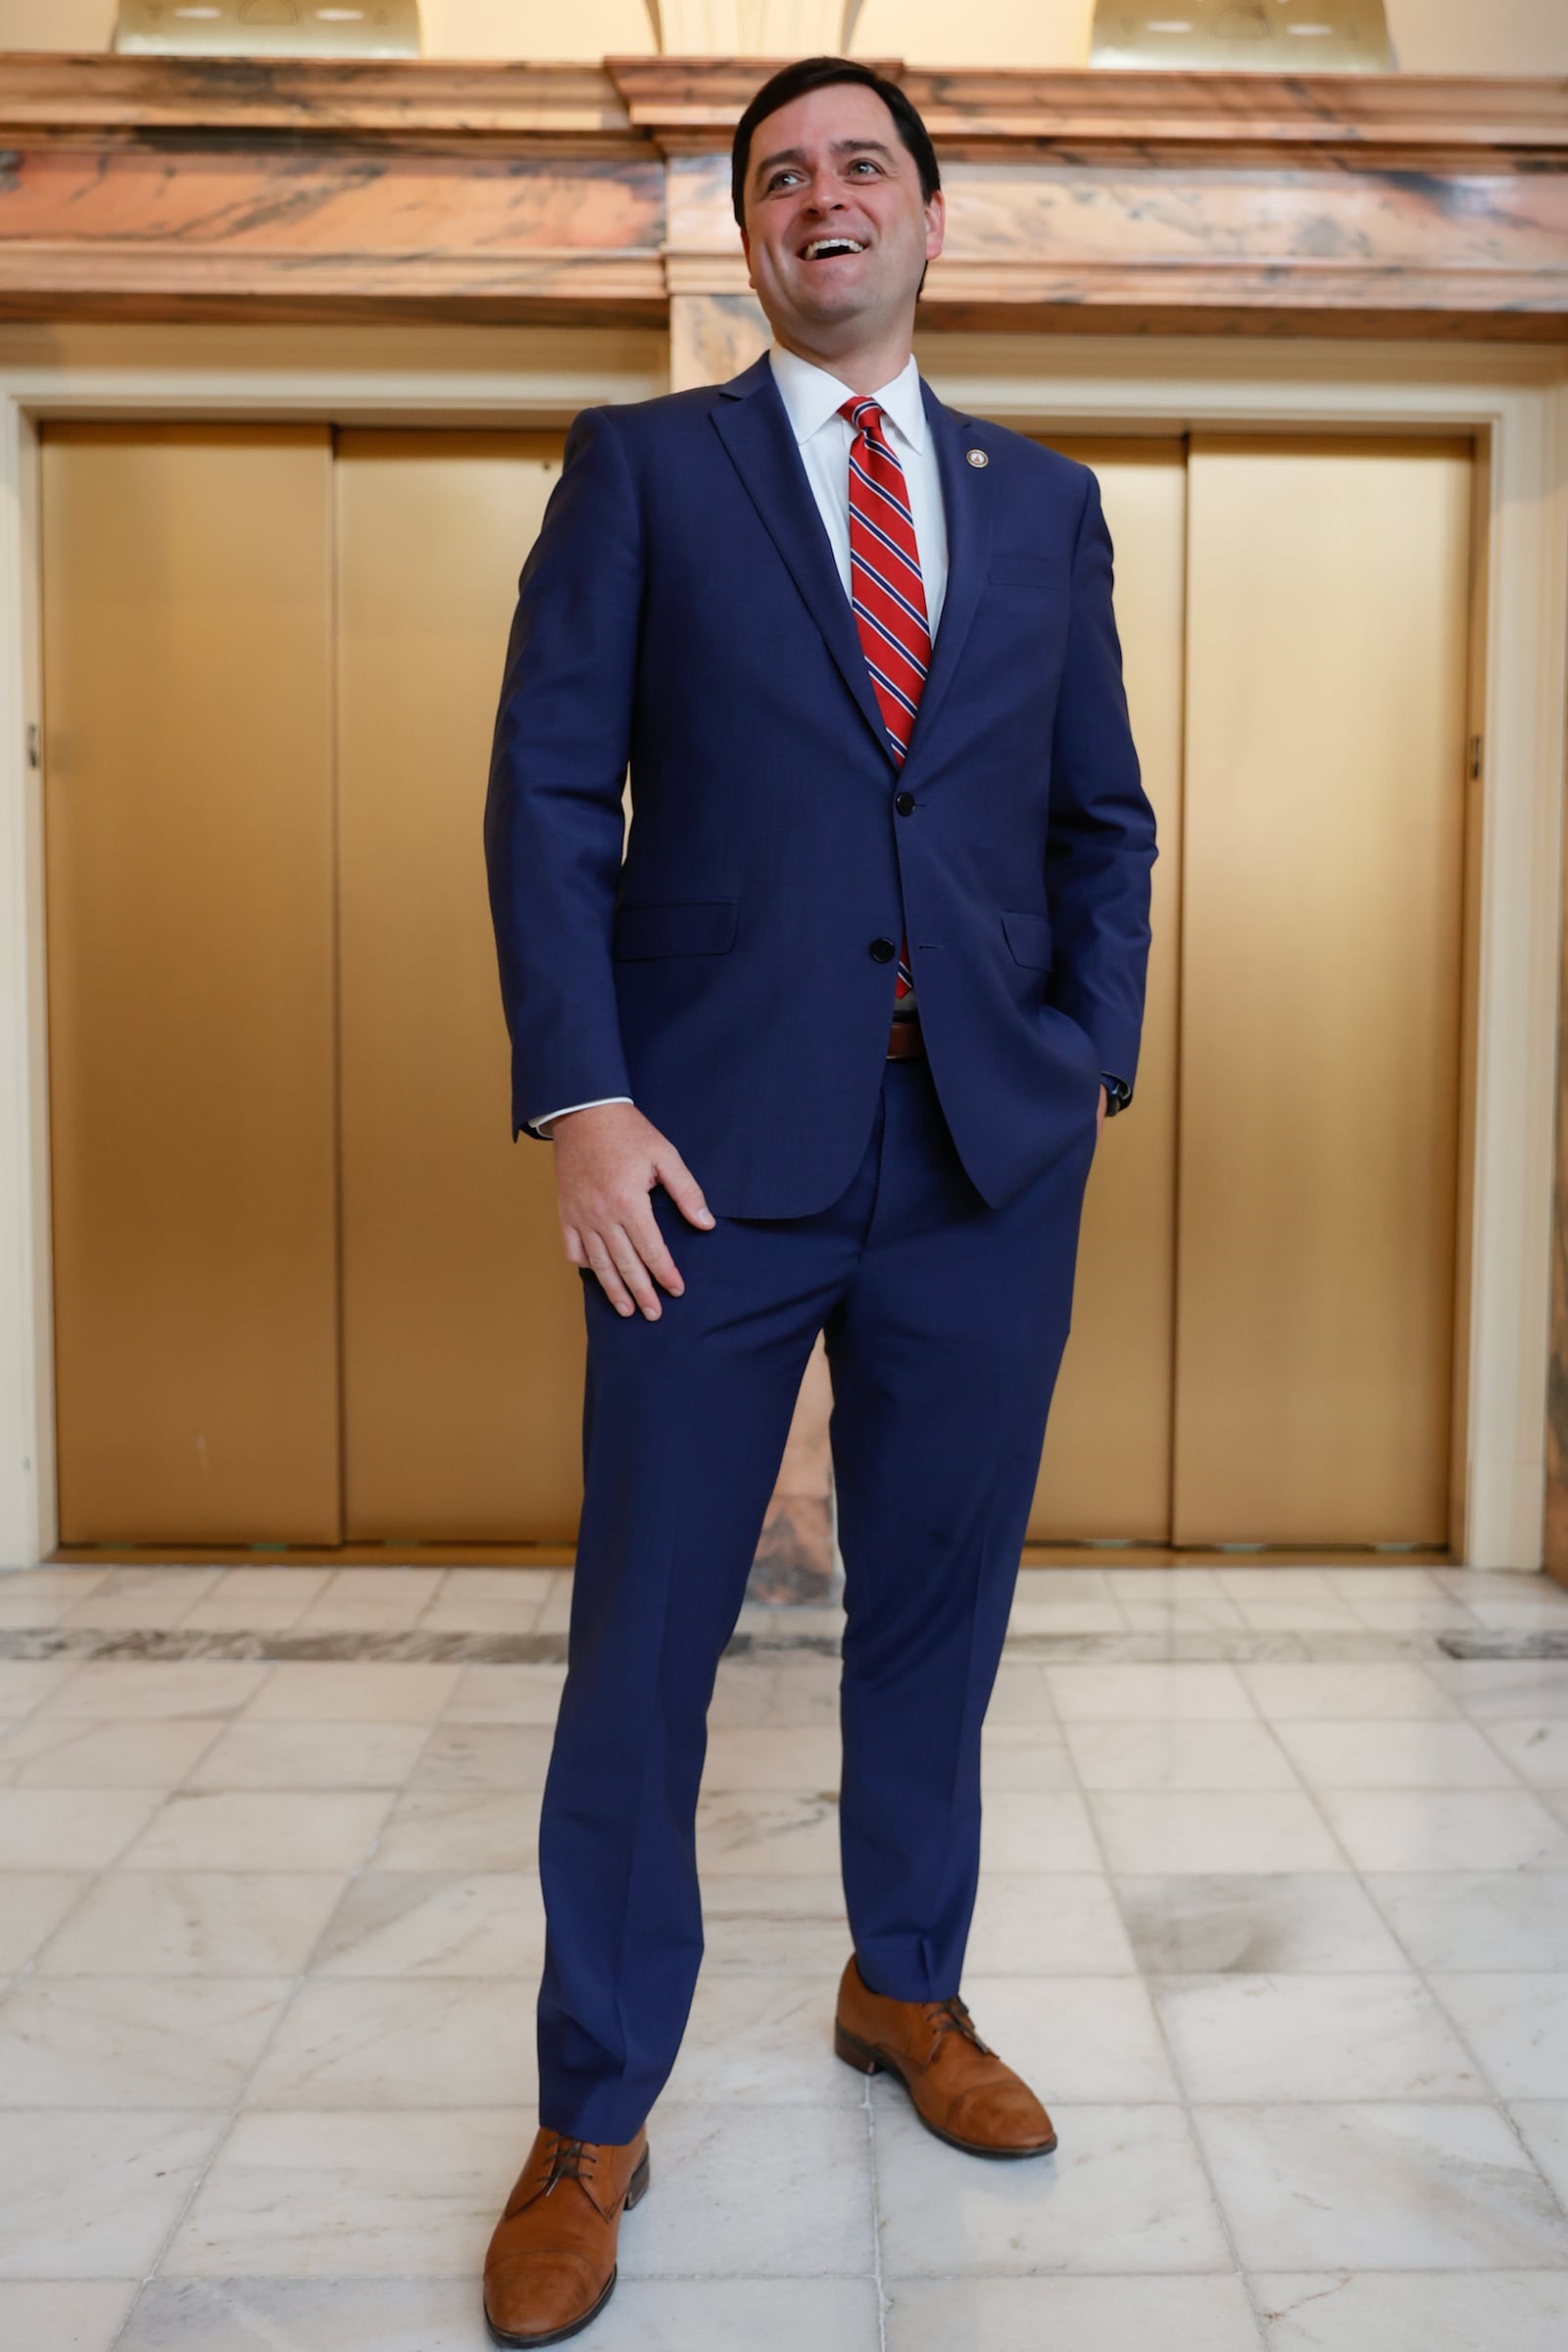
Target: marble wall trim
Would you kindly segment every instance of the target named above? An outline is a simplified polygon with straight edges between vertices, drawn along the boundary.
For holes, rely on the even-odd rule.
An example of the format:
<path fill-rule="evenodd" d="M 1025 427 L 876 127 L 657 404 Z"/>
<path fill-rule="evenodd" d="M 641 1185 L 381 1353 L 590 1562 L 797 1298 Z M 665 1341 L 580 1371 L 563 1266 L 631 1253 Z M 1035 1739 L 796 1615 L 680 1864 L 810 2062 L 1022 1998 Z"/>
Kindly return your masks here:
<path fill-rule="evenodd" d="M 0 1629 L 0 1661 L 83 1663 L 111 1659 L 152 1664 L 222 1662 L 370 1664 L 565 1664 L 569 1638 L 564 1630 L 514 1633 L 415 1629 L 399 1632 L 278 1633 L 242 1628 L 193 1630 L 83 1626 Z M 1528 1630 L 1395 1630 L 1366 1626 L 1325 1629 L 1171 1626 L 1157 1630 L 1048 1631 L 1019 1627 L 1007 1631 L 1008 1659 L 1064 1662 L 1387 1664 L 1444 1659 L 1547 1661 L 1568 1656 L 1568 1630 L 1558 1627 Z M 730 1657 L 803 1651 L 834 1659 L 842 1653 L 842 1614 L 836 1606 L 769 1610 L 749 1605 L 745 1622 L 732 1633 L 723 1655 Z"/>
<path fill-rule="evenodd" d="M 728 192 L 729 131 L 766 62 L 635 57 L 574 67 L 407 61 L 318 63 L 13 55 L 0 60 L 0 317 L 408 316 L 625 323 L 667 316 L 673 299 L 747 290 Z M 1388 76 L 956 72 L 918 74 L 882 61 L 908 88 L 937 138 L 949 200 L 949 251 L 931 268 L 923 313 L 932 326 L 1222 327 L 1253 313 L 1272 329 L 1342 333 L 1426 332 L 1568 340 L 1568 82 Z"/>

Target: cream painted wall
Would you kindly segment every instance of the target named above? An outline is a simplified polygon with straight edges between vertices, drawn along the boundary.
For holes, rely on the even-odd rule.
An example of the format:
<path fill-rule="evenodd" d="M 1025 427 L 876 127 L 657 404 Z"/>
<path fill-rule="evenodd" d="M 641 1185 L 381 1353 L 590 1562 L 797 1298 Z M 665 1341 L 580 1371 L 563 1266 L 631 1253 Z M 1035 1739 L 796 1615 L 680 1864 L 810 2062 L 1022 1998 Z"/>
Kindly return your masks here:
<path fill-rule="evenodd" d="M 658 49 L 645 0 L 420 0 L 426 55 L 482 59 L 596 59 L 605 55 L 650 53 Z M 105 51 L 111 46 L 119 0 L 0 0 L 0 50 Z"/>
<path fill-rule="evenodd" d="M 1473 0 L 1385 0 L 1397 64 L 1407 72 L 1561 75 L 1568 73 L 1568 9 L 1561 0 L 1490 0 L 1483 9 Z"/>
<path fill-rule="evenodd" d="M 0 0 L 0 50 L 87 51 L 108 49 L 117 14 L 117 0 Z"/>
<path fill-rule="evenodd" d="M 960 10 L 950 0 L 863 0 L 851 41 L 853 54 L 902 58 L 916 65 L 1078 66 L 1087 62 L 1094 0 L 971 0 Z M 645 0 L 421 0 L 427 55 L 472 58 L 596 59 L 607 54 L 646 54 L 656 47 Z M 1563 0 L 1490 0 L 1483 10 L 1472 0 L 1386 0 L 1397 62 L 1406 72 L 1568 74 L 1568 7 Z M 109 46 L 118 0 L 0 0 L 0 50 L 103 50 Z M 707 14 L 680 0 L 692 22 L 733 18 L 738 25 L 789 22 L 789 0 L 709 0 Z"/>
<path fill-rule="evenodd" d="M 1088 64 L 1094 0 L 971 0 L 960 10 L 950 0 L 864 0 L 852 40 L 854 54 L 901 57 L 909 64 L 1067 67 Z M 1472 0 L 1384 0 L 1397 65 L 1404 71 L 1484 74 L 1568 74 L 1568 4 L 1563 0 L 1490 0 L 1483 10 Z"/>
<path fill-rule="evenodd" d="M 651 15 L 643 0 L 419 0 L 425 55 L 456 58 L 557 60 L 658 53 Z"/>
<path fill-rule="evenodd" d="M 918 65 L 1078 67 L 1088 64 L 1094 0 L 968 0 L 966 7 L 955 7 L 952 0 L 864 0 L 852 37 L 852 54 L 897 58 Z"/>
<path fill-rule="evenodd" d="M 648 53 L 657 49 L 646 0 L 420 0 L 426 55 L 467 58 L 596 59 L 605 55 Z M 111 46 L 119 0 L 0 0 L 0 50 L 105 51 Z"/>

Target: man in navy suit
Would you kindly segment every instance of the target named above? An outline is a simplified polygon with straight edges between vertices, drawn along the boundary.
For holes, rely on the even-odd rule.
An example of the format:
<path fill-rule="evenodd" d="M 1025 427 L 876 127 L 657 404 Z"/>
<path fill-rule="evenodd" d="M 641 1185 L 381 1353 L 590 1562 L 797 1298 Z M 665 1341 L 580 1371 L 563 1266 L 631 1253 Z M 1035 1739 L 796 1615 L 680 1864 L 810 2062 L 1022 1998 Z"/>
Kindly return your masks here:
<path fill-rule="evenodd" d="M 734 209 L 773 346 L 729 383 L 579 415 L 518 592 L 496 726 L 484 838 L 513 1063 L 513 1134 L 552 1140 L 565 1256 L 580 1270 L 587 1330 L 583 1502 L 564 1686 L 538 1838 L 548 1936 L 538 2010 L 540 2128 L 486 2259 L 485 2315 L 498 2342 L 542 2345 L 584 2327 L 612 2290 L 618 2219 L 648 2184 L 647 2116 L 675 2060 L 703 1952 L 693 1831 L 715 1666 L 735 1624 L 808 1354 L 825 1333 L 844 1589 L 841 1856 L 853 1949 L 838 1991 L 834 2047 L 855 2068 L 895 2073 L 932 2132 L 975 2155 L 1025 2158 L 1056 2145 L 1045 2107 L 980 2036 L 957 1991 L 979 1870 L 980 1747 L 1069 1316 L 1082 1194 L 1102 1119 L 1131 1096 L 1142 1022 L 1154 829 L 1128 726 L 1101 498 L 1089 469 L 934 397 L 910 356 L 916 297 L 944 229 L 938 167 L 922 122 L 899 88 L 845 59 L 809 59 L 771 77 L 736 126 Z M 630 763 L 633 817 L 622 854 L 622 782 Z"/>

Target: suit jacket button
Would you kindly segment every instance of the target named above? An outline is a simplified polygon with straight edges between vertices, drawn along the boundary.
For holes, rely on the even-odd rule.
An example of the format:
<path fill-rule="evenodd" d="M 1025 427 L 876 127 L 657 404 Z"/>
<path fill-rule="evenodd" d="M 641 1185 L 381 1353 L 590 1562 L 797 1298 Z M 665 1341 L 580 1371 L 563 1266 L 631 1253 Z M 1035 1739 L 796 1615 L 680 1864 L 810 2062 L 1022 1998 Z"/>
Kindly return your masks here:
<path fill-rule="evenodd" d="M 911 813 L 915 806 L 914 796 L 906 790 L 902 790 L 895 797 L 894 806 L 899 814 L 906 815 Z"/>
<path fill-rule="evenodd" d="M 878 937 L 869 942 L 869 952 L 873 959 L 884 964 L 895 957 L 897 954 L 896 943 L 885 937 Z"/>

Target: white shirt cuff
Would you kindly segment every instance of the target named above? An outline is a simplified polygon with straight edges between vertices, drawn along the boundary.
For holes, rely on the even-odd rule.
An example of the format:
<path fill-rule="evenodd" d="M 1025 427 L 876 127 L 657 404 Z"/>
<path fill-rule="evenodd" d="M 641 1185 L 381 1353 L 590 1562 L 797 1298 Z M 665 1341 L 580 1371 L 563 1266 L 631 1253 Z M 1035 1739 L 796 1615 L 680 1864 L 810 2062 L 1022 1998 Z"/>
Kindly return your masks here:
<path fill-rule="evenodd" d="M 599 1103 L 612 1102 L 631 1102 L 631 1098 L 623 1095 L 606 1098 L 597 1098 L 590 1101 L 560 1107 L 550 1113 L 527 1121 L 528 1126 L 540 1135 L 548 1135 L 548 1129 L 553 1121 L 572 1110 L 595 1106 Z"/>

